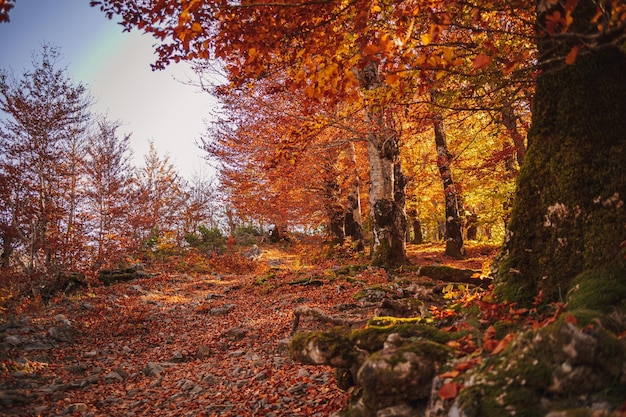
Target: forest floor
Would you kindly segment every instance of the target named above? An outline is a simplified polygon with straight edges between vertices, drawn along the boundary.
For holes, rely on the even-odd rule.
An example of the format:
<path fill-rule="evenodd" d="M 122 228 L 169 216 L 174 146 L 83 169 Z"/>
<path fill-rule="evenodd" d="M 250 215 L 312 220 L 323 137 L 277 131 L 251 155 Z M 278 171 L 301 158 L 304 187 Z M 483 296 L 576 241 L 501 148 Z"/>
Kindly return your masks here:
<path fill-rule="evenodd" d="M 252 271 L 245 273 L 173 273 L 147 268 L 150 276 L 109 286 L 95 285 L 72 294 L 55 297 L 46 305 L 35 299 L 13 300 L 0 309 L 0 415 L 15 416 L 275 416 L 328 416 L 346 403 L 348 395 L 337 388 L 331 367 L 301 365 L 289 358 L 288 347 L 296 307 L 305 305 L 335 316 L 351 317 L 342 306 L 355 306 L 355 294 L 369 286 L 389 284 L 394 278 L 381 269 L 361 266 L 348 276 L 337 273 L 345 264 L 339 260 L 311 261 L 309 250 L 267 246 Z M 414 265 L 443 265 L 487 271 L 497 249 L 488 245 L 469 246 L 469 257 L 461 262 L 444 256 L 442 244 L 409 246 L 409 256 Z M 302 317 L 298 330 L 330 327 L 311 317 Z M 366 264 L 366 259 L 351 259 L 352 264 Z"/>

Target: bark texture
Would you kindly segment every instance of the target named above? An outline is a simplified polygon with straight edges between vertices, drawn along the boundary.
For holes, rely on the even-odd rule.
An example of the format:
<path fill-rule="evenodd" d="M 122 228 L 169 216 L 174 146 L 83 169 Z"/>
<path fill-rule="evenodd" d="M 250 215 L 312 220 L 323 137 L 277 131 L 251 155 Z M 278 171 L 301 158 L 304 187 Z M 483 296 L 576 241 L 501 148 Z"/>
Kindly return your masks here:
<path fill-rule="evenodd" d="M 520 171 L 508 235 L 500 259 L 496 292 L 502 299 L 528 301 L 542 291 L 550 300 L 562 298 L 573 288 L 572 282 L 579 274 L 593 270 L 597 287 L 605 287 L 608 293 L 622 287 L 626 276 L 626 208 L 624 204 L 626 191 L 626 55 L 616 47 L 609 48 L 578 56 L 574 65 L 546 66 L 538 79 L 528 149 Z M 549 62 L 552 51 L 565 55 L 571 46 L 546 39 L 539 44 L 539 53 Z M 575 19 L 581 26 L 592 17 L 595 9 L 591 2 L 583 2 Z"/>
<path fill-rule="evenodd" d="M 382 85 L 375 62 L 370 62 L 361 72 L 361 84 L 370 102 L 367 110 L 370 129 L 368 136 L 368 154 L 370 169 L 370 213 L 372 224 L 372 232 L 371 255 L 373 264 L 384 267 L 396 267 L 406 262 L 406 219 L 404 205 L 404 194 L 405 180 L 401 172 L 399 161 L 398 133 L 386 123 L 384 109 L 376 97 L 376 92 Z"/>
<path fill-rule="evenodd" d="M 445 199 L 445 235 L 446 247 L 445 254 L 455 258 L 464 258 L 466 253 L 464 246 L 462 231 L 462 220 L 461 216 L 462 210 L 460 197 L 456 186 L 453 179 L 450 164 L 452 157 L 448 149 L 443 120 L 440 114 L 435 114 L 433 123 L 437 154 L 437 164 L 443 184 Z"/>

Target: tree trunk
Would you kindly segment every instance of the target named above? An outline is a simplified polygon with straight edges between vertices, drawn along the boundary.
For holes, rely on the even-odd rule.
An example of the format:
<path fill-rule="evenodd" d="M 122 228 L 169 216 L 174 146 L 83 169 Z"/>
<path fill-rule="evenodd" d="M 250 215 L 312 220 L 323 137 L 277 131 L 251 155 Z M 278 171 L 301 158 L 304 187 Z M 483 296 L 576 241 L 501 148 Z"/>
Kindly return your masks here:
<path fill-rule="evenodd" d="M 408 213 L 408 219 L 411 223 L 413 231 L 413 236 L 410 243 L 416 244 L 420 244 L 424 242 L 423 234 L 421 228 L 421 222 L 419 212 L 417 209 L 411 209 Z"/>
<path fill-rule="evenodd" d="M 360 180 L 357 168 L 356 155 L 353 143 L 350 142 L 347 150 L 348 156 L 354 168 L 353 171 L 353 177 L 348 194 L 348 201 L 345 213 L 344 224 L 345 237 L 350 237 L 355 244 L 356 250 L 361 251 L 364 249 L 362 226 L 362 221 L 360 199 Z"/>
<path fill-rule="evenodd" d="M 501 110 L 502 121 L 514 144 L 518 166 L 522 165 L 526 150 L 524 142 L 524 138 L 517 127 L 517 117 L 516 117 L 511 103 L 505 102 Z M 516 171 L 513 167 L 509 165 L 507 160 L 507 170 Z"/>
<path fill-rule="evenodd" d="M 404 193 L 404 179 L 399 177 L 400 171 L 398 163 L 399 153 L 397 132 L 386 124 L 384 110 L 378 99 L 374 97 L 368 97 L 371 101 L 367 108 L 368 122 L 370 126 L 368 137 L 368 153 L 370 169 L 370 213 L 372 224 L 371 258 L 374 265 L 391 268 L 404 264 L 406 260 L 406 244 L 405 240 L 406 222 L 403 204 L 403 197 L 399 196 Z M 382 86 L 375 62 L 369 62 L 361 72 L 361 82 L 366 94 L 371 90 L 375 90 Z"/>
<path fill-rule="evenodd" d="M 596 289 L 601 297 L 607 297 L 623 283 L 626 276 L 626 208 L 623 201 L 626 196 L 626 117 L 626 55 L 616 47 L 608 47 L 599 51 L 579 55 L 573 65 L 556 64 L 544 65 L 537 81 L 533 110 L 532 128 L 528 136 L 528 148 L 520 171 L 507 239 L 500 257 L 496 293 L 504 300 L 528 301 L 542 292 L 548 301 L 559 299 L 574 287 L 572 280 L 584 271 L 595 270 Z M 555 62 L 554 52 L 565 56 L 573 46 L 545 38 L 539 44 L 539 54 L 548 62 Z M 570 29 L 582 32 L 596 12 L 592 1 L 580 1 L 574 21 L 579 27 Z"/>
<path fill-rule="evenodd" d="M 328 176 L 324 184 L 324 190 L 325 204 L 328 220 L 330 238 L 333 244 L 338 245 L 343 244 L 345 237 L 344 222 L 345 224 L 345 214 L 343 206 L 340 203 L 340 187 L 336 175 L 330 175 L 332 174 L 336 174 L 332 168 L 328 168 L 327 176 Z"/>
<path fill-rule="evenodd" d="M 443 121 L 441 114 L 435 114 L 433 123 L 434 127 L 434 133 L 437 150 L 437 164 L 443 184 L 445 199 L 445 213 L 446 219 L 445 223 L 446 229 L 445 233 L 446 247 L 445 254 L 455 258 L 463 258 L 465 255 L 465 251 L 462 233 L 461 203 L 452 175 L 450 164 L 452 157 L 448 150 Z"/>

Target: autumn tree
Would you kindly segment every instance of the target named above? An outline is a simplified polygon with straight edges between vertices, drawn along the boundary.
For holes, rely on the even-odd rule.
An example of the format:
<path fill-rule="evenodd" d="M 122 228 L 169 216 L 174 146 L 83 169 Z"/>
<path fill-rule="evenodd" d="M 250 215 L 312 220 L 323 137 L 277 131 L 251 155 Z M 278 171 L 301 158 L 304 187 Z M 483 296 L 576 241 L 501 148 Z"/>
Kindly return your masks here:
<path fill-rule="evenodd" d="M 218 228 L 220 224 L 219 205 L 221 201 L 214 179 L 205 172 L 200 171 L 194 173 L 191 179 L 184 182 L 182 189 L 182 216 L 177 219 L 179 223 L 178 230 L 182 230 L 184 234 L 198 230 L 198 227 L 203 224 L 211 228 Z"/>
<path fill-rule="evenodd" d="M 162 67 L 171 60 L 207 58 L 212 54 L 224 61 L 230 79 L 236 87 L 282 70 L 284 86 L 288 89 L 303 91 L 313 103 L 322 97 L 345 102 L 359 101 L 358 107 L 367 108 L 370 170 L 370 216 L 372 220 L 373 239 L 372 254 L 376 263 L 392 266 L 405 261 L 404 242 L 404 208 L 399 206 L 399 197 L 402 192 L 401 177 L 395 178 L 399 171 L 397 147 L 398 136 L 390 122 L 390 108 L 383 102 L 384 80 L 380 77 L 376 45 L 382 45 L 379 50 L 386 51 L 392 47 L 392 41 L 388 34 L 387 17 L 382 14 L 379 7 L 367 1 L 351 3 L 345 7 L 329 2 L 288 5 L 221 4 L 209 2 L 194 2 L 183 5 L 177 3 L 141 4 L 113 0 L 103 2 L 95 1 L 110 17 L 114 13 L 120 13 L 129 27 L 136 26 L 162 39 L 171 38 L 172 43 L 162 44 L 157 48 L 161 56 L 155 67 Z M 259 21 L 268 22 L 259 26 Z"/>
<path fill-rule="evenodd" d="M 14 1 L 12 0 L 0 0 L 0 23 L 7 22 L 9 22 L 9 12 L 14 6 Z"/>
<path fill-rule="evenodd" d="M 0 108 L 10 117 L 4 121 L 1 138 L 4 149 L 3 162 L 5 174 L 17 176 L 12 183 L 10 209 L 15 211 L 6 218 L 11 218 L 19 227 L 6 235 L 9 239 L 19 236 L 20 244 L 27 252 L 27 269 L 31 271 L 40 267 L 51 267 L 61 264 L 67 264 L 65 243 L 69 236 L 78 236 L 72 233 L 75 226 L 74 217 L 77 201 L 76 188 L 81 144 L 88 119 L 89 98 L 83 84 L 73 84 L 63 69 L 57 69 L 60 52 L 56 47 L 44 45 L 40 54 L 33 58 L 33 71 L 25 71 L 19 79 L 3 70 L 0 74 Z"/>
<path fill-rule="evenodd" d="M 117 131 L 120 123 L 103 118 L 97 120 L 97 125 L 89 136 L 87 144 L 87 156 L 84 166 L 84 182 L 86 200 L 84 209 L 85 215 L 89 217 L 90 230 L 94 243 L 94 252 L 91 260 L 95 268 L 120 259 L 129 248 L 128 240 L 130 233 L 128 225 L 129 201 L 132 194 L 132 172 L 130 164 L 131 152 L 129 146 L 130 135 L 120 136 Z"/>
<path fill-rule="evenodd" d="M 177 230 L 177 220 L 181 213 L 182 201 L 181 178 L 167 156 L 160 156 L 153 142 L 150 142 L 149 152 L 144 156 L 144 166 L 135 169 L 133 195 L 129 209 L 129 225 L 132 231 L 132 241 L 135 248 L 153 249 L 161 241 L 174 241 L 174 243 L 181 243 L 184 236 L 183 231 Z"/>
<path fill-rule="evenodd" d="M 360 222 L 360 200 L 357 183 L 353 180 L 348 184 L 343 179 L 346 172 L 351 179 L 355 168 L 353 145 L 350 141 L 350 135 L 338 128 L 331 128 L 318 112 L 311 116 L 305 97 L 276 87 L 270 82 L 257 83 L 254 89 L 249 87 L 236 91 L 216 89 L 223 104 L 223 116 L 215 122 L 204 139 L 204 145 L 210 156 L 218 162 L 222 185 L 229 196 L 229 201 L 244 218 L 258 218 L 275 225 L 286 226 L 293 225 L 317 228 L 324 222 L 335 243 L 341 243 L 346 235 L 346 219 L 348 232 L 358 246 L 363 245 Z"/>
<path fill-rule="evenodd" d="M 536 25 L 541 72 L 538 76 L 527 152 L 520 170 L 508 237 L 502 254 L 496 290 L 501 297 L 511 300 L 528 300 L 542 291 L 549 299 L 556 299 L 569 292 L 592 291 L 596 295 L 587 297 L 590 306 L 605 308 L 623 301 L 626 270 L 626 208 L 623 201 L 626 191 L 626 176 L 623 171 L 626 158 L 626 64 L 625 44 L 626 4 L 622 1 L 593 1 L 562 2 L 538 1 Z"/>

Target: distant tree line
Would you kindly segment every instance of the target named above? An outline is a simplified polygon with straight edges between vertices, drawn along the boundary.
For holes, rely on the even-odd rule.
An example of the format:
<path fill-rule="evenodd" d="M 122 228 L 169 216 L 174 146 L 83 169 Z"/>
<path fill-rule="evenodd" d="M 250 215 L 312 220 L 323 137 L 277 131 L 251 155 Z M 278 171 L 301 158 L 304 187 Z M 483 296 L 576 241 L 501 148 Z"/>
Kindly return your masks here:
<path fill-rule="evenodd" d="M 189 181 L 181 178 L 167 157 L 160 157 L 152 143 L 143 167 L 132 167 L 131 162 L 130 135 L 120 135 L 120 123 L 91 112 L 91 99 L 86 86 L 70 79 L 64 68 L 59 68 L 60 52 L 56 46 L 44 45 L 41 51 L 33 56 L 33 68 L 18 75 L 0 68 L 0 258 L 0 266 L 29 273 L 70 269 L 77 270 L 97 269 L 124 261 L 131 257 L 140 257 L 162 245 L 180 248 L 186 246 L 185 235 L 197 233 L 200 226 L 217 227 L 216 190 L 210 179 L 199 175 Z"/>

